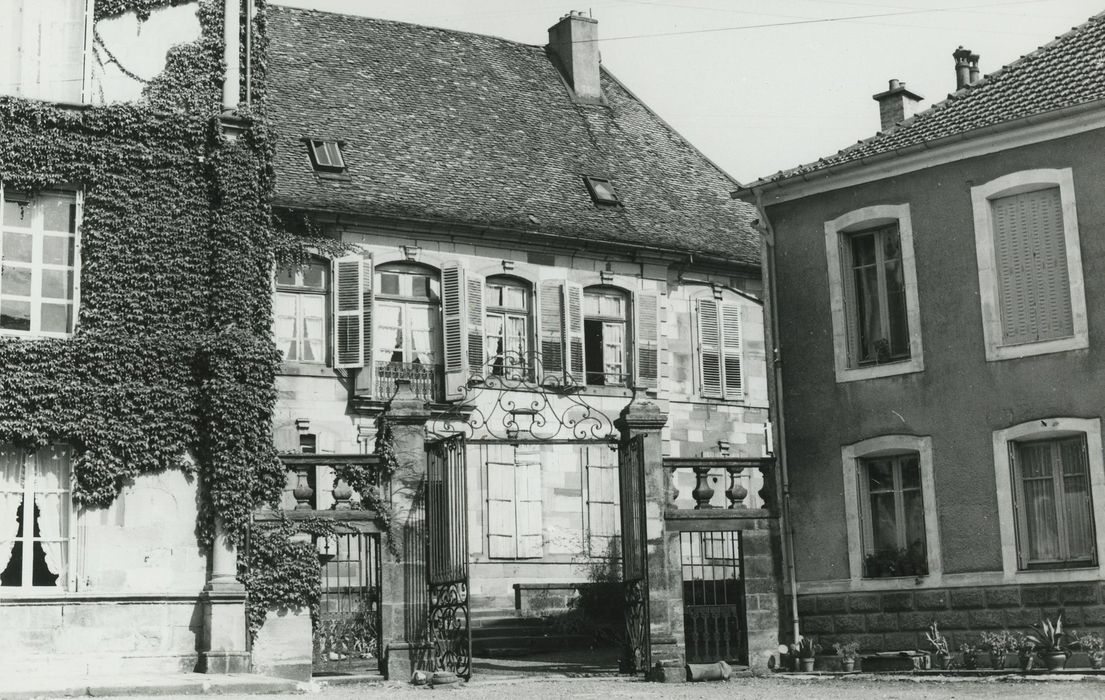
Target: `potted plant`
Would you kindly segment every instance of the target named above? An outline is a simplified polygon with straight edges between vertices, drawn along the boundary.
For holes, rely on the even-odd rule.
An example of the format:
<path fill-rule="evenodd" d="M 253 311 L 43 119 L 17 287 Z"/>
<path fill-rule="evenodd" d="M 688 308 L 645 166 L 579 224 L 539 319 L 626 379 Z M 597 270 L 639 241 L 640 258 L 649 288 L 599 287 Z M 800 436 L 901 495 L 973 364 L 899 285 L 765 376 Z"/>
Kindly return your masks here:
<path fill-rule="evenodd" d="M 991 659 L 991 668 L 998 670 L 1004 669 L 1007 655 L 1017 648 L 1017 640 L 1009 631 L 1003 630 L 999 632 L 985 632 L 980 635 L 980 647 L 990 653 Z"/>
<path fill-rule="evenodd" d="M 1036 648 L 1048 670 L 1062 669 L 1065 665 L 1068 657 L 1067 633 L 1063 631 L 1061 611 L 1054 624 L 1048 618 L 1043 618 L 1039 624 L 1032 627 L 1032 632 L 1026 633 L 1026 640 L 1030 641 Z"/>
<path fill-rule="evenodd" d="M 811 672 L 814 670 L 815 656 L 821 649 L 820 645 L 816 644 L 813 637 L 799 636 L 796 642 L 790 645 L 790 654 L 791 658 L 795 659 L 795 671 L 800 670 L 804 672 Z"/>
<path fill-rule="evenodd" d="M 833 646 L 837 654 L 841 659 L 841 669 L 845 672 L 850 672 L 854 671 L 855 662 L 859 647 L 859 643 L 853 640 L 836 642 Z"/>
<path fill-rule="evenodd" d="M 1022 633 L 1016 633 L 1015 638 L 1019 661 L 1021 670 L 1030 670 L 1035 666 L 1036 652 L 1036 648 L 1034 643 L 1028 639 L 1028 636 Z"/>
<path fill-rule="evenodd" d="M 974 644 L 964 642 L 960 644 L 958 650 L 962 656 L 962 666 L 964 669 L 973 670 L 977 668 L 977 660 L 980 649 Z"/>
<path fill-rule="evenodd" d="M 1101 669 L 1105 658 L 1105 641 L 1100 634 L 1090 632 L 1079 636 L 1076 643 L 1078 647 L 1088 655 L 1092 669 Z"/>
<path fill-rule="evenodd" d="M 939 631 L 936 621 L 934 620 L 926 633 L 927 640 L 933 648 L 934 663 L 934 667 L 940 669 L 948 669 L 950 660 L 950 652 L 947 639 Z"/>

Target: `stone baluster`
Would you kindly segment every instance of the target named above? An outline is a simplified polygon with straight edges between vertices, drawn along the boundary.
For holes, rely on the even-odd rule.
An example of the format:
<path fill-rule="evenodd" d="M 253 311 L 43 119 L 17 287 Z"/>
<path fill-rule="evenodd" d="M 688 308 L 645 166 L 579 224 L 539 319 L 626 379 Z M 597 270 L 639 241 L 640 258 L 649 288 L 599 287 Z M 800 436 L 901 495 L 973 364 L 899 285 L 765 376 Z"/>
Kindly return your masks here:
<path fill-rule="evenodd" d="M 695 509 L 711 509 L 710 501 L 713 497 L 715 492 L 714 488 L 709 483 L 709 474 L 710 468 L 706 466 L 696 466 L 692 467 L 697 479 L 696 485 L 692 492 L 692 496 L 696 502 Z"/>
<path fill-rule="evenodd" d="M 314 494 L 314 489 L 311 488 L 309 484 L 308 472 L 306 467 L 295 468 L 295 473 L 297 477 L 297 484 L 292 493 L 296 501 L 295 510 L 311 510 L 313 507 L 311 500 Z"/>
<path fill-rule="evenodd" d="M 763 479 L 763 486 L 758 493 L 764 509 L 774 512 L 778 505 L 776 497 L 775 480 L 775 476 L 772 463 L 767 461 L 761 461 L 758 468 L 762 475 Z"/>
<path fill-rule="evenodd" d="M 726 495 L 729 501 L 728 509 L 734 509 L 743 507 L 743 500 L 747 497 L 748 493 L 747 489 L 739 482 L 740 477 L 745 467 L 738 465 L 727 465 L 726 470 L 730 479 L 730 483 Z"/>

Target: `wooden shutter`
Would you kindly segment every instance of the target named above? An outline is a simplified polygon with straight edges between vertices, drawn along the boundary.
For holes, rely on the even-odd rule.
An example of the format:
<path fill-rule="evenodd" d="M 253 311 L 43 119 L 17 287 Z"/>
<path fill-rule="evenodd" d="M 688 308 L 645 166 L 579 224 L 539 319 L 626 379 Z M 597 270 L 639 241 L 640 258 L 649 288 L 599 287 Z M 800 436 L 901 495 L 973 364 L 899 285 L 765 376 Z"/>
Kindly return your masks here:
<path fill-rule="evenodd" d="M 539 558 L 543 556 L 543 533 L 541 468 L 540 453 L 536 451 L 524 453 L 523 448 L 516 448 L 515 484 L 516 504 L 518 558 Z"/>
<path fill-rule="evenodd" d="M 446 400 L 456 400 L 463 397 L 463 388 L 468 379 L 467 343 L 467 323 L 469 319 L 465 303 L 466 291 L 465 270 L 455 261 L 449 261 L 442 268 L 442 300 L 445 389 Z"/>
<path fill-rule="evenodd" d="M 735 303 L 720 303 L 720 320 L 722 347 L 722 369 L 724 396 L 729 399 L 739 399 L 742 395 L 741 307 Z"/>
<path fill-rule="evenodd" d="M 517 551 L 517 546 L 515 537 L 516 527 L 515 488 L 515 466 L 513 462 L 513 449 L 509 448 L 507 454 L 511 455 L 511 461 L 487 461 L 488 509 L 488 556 L 492 558 L 515 558 Z M 504 453 L 499 459 L 507 458 Z"/>
<path fill-rule="evenodd" d="M 718 310 L 718 302 L 712 299 L 699 299 L 697 303 L 697 317 L 700 377 L 702 396 L 721 398 L 723 389 L 722 384 L 721 335 Z"/>
<path fill-rule="evenodd" d="M 354 391 L 357 396 L 368 398 L 372 397 L 375 381 L 375 359 L 373 342 L 375 337 L 374 320 L 374 269 L 372 256 L 368 254 L 363 257 L 361 278 L 363 357 L 362 369 L 357 374 L 355 381 Z"/>
<path fill-rule="evenodd" d="M 583 448 L 587 482 L 588 546 L 590 556 L 605 556 L 613 539 L 617 537 L 619 529 L 619 512 L 618 508 L 619 492 L 617 453 L 604 445 L 598 446 L 587 446 Z"/>
<path fill-rule="evenodd" d="M 850 236 L 841 235 L 839 249 L 844 306 L 847 362 L 847 367 L 857 367 L 859 362 L 859 351 L 858 347 L 859 327 L 855 282 L 855 272 L 853 266 L 853 254 Z"/>
<path fill-rule="evenodd" d="M 635 386 L 656 389 L 659 383 L 660 333 L 660 295 L 655 292 L 638 292 L 634 297 L 635 320 L 634 325 L 635 336 L 634 349 L 635 357 L 633 365 L 635 381 Z"/>
<path fill-rule="evenodd" d="M 466 291 L 467 295 L 465 306 L 467 317 L 467 349 L 470 378 L 482 378 L 487 370 L 485 366 L 484 324 L 485 310 L 484 277 L 467 271 L 466 276 Z"/>
<path fill-rule="evenodd" d="M 365 364 L 364 307 L 364 282 L 363 278 L 365 267 L 361 255 L 351 255 L 335 259 L 332 264 L 332 274 L 334 294 L 334 367 L 341 369 L 361 368 Z"/>
<path fill-rule="evenodd" d="M 1004 344 L 1015 344 L 1073 336 L 1073 319 L 1061 203 L 1059 189 L 1055 187 L 994 199 L 991 204 L 993 217 L 1000 306 Z"/>
<path fill-rule="evenodd" d="M 542 282 L 539 287 L 538 338 L 542 376 L 539 381 L 544 382 L 547 377 L 558 383 L 564 378 L 564 321 L 563 282 L 558 281 Z"/>
<path fill-rule="evenodd" d="M 581 385 L 585 384 L 584 331 L 583 302 L 583 287 L 577 283 L 564 282 L 565 309 L 564 326 L 566 330 L 566 363 L 567 373 L 576 384 Z"/>

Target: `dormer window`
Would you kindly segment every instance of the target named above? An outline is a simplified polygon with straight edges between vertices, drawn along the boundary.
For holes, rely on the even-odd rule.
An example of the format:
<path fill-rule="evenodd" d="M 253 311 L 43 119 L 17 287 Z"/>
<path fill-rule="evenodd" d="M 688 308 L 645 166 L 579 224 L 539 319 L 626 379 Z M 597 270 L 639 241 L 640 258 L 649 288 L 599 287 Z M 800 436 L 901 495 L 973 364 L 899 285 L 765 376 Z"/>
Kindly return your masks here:
<path fill-rule="evenodd" d="M 332 173 L 343 173 L 346 168 L 341 150 L 341 145 L 338 141 L 328 140 L 317 140 L 313 139 L 308 142 L 310 155 L 314 169 L 319 172 Z"/>
<path fill-rule="evenodd" d="M 583 178 L 590 195 L 595 203 L 601 205 L 612 205 L 616 206 L 622 204 L 614 189 L 611 180 L 589 176 L 584 176 Z"/>

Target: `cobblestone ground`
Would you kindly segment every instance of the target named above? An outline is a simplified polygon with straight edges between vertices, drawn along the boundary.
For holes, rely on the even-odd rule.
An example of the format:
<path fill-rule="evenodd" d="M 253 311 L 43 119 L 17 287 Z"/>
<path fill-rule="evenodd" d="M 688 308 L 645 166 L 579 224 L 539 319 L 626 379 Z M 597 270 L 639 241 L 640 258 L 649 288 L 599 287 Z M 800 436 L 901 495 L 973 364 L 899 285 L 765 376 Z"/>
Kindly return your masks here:
<path fill-rule="evenodd" d="M 574 700 L 619 700 L 623 698 L 654 698 L 666 700 L 681 700 L 751 698 L 758 700 L 782 700 L 813 699 L 839 700 L 953 698 L 1001 698 L 1005 700 L 1051 697 L 1067 700 L 1098 700 L 1105 697 L 1105 681 L 1089 679 L 1079 681 L 1070 677 L 1056 680 L 916 680 L 905 678 L 789 679 L 777 678 L 742 678 L 720 683 L 676 684 L 655 684 L 617 678 L 559 679 L 508 679 L 475 681 L 452 692 L 457 696 L 493 700 L 527 700 L 531 698 L 570 698 Z M 430 690 L 397 683 L 371 683 L 316 688 L 299 695 L 233 696 L 220 697 L 261 700 L 277 697 L 309 699 L 318 698 L 354 698 L 368 700 L 402 698 L 414 700 Z"/>

